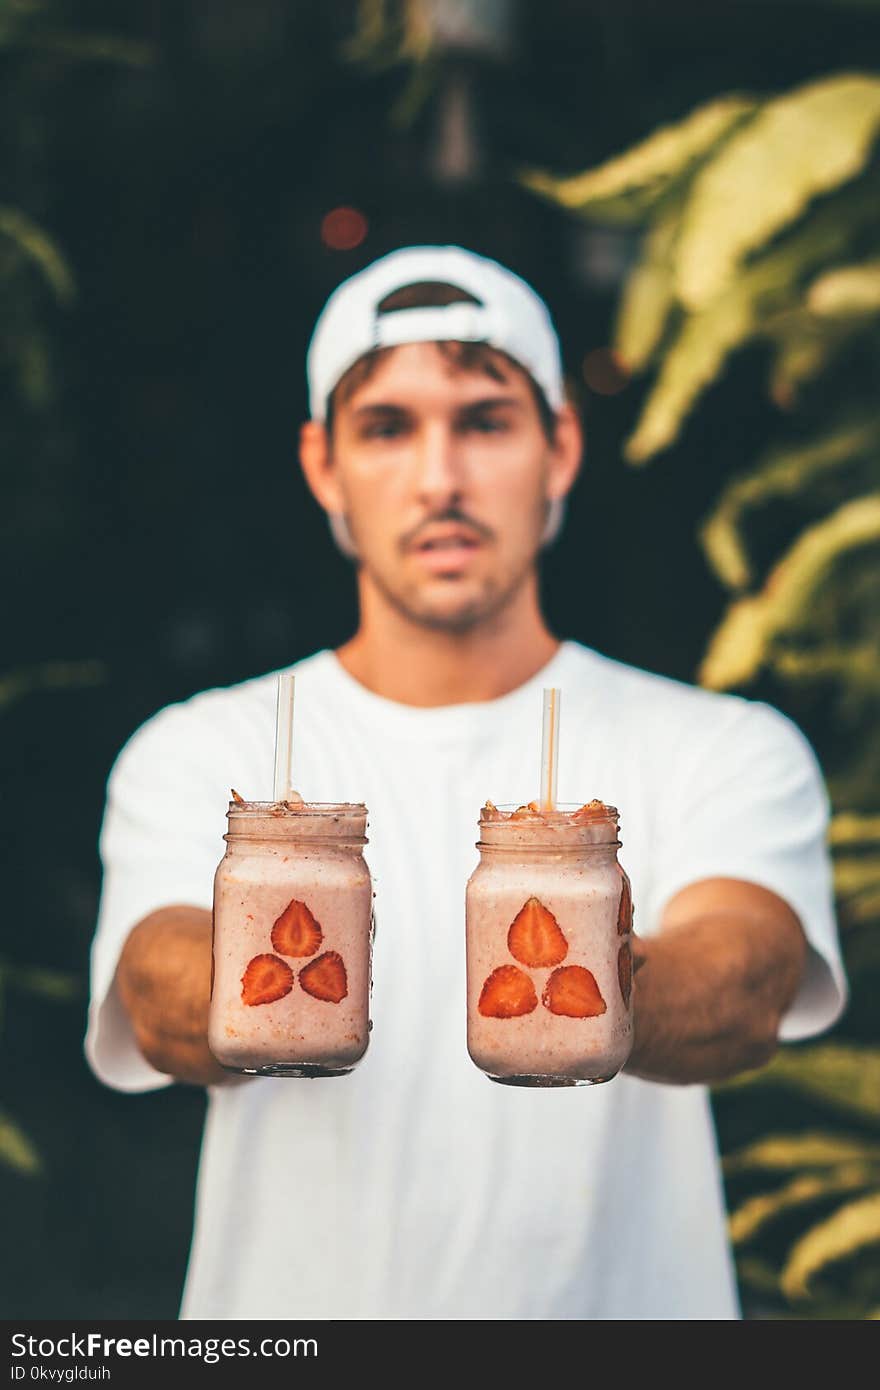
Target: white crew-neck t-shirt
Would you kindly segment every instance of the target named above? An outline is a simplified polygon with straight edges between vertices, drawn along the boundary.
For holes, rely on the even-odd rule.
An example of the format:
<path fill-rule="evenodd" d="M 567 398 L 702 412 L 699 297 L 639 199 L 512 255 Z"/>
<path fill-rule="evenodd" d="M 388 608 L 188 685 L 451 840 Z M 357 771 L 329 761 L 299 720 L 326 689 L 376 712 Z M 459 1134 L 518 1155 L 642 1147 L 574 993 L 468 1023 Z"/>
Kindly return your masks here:
<path fill-rule="evenodd" d="M 538 793 L 542 687 L 562 687 L 558 799 L 579 804 L 597 796 L 620 809 L 623 865 L 632 879 L 636 932 L 656 932 L 666 900 L 687 884 L 713 875 L 746 879 L 773 889 L 798 913 L 811 947 L 805 979 L 782 1027 L 783 1039 L 803 1038 L 828 1028 L 843 1010 L 847 988 L 839 950 L 825 837 L 829 801 L 811 746 L 791 720 L 767 704 L 704 690 L 620 663 L 568 640 L 545 667 L 515 690 L 490 701 L 421 708 L 393 702 L 362 687 L 327 648 L 296 664 L 295 783 L 308 801 L 365 801 L 369 812 L 367 858 L 377 895 L 371 1045 L 349 1077 L 320 1080 L 237 1078 L 211 1088 L 198 1177 L 195 1223 L 181 1318 L 484 1319 L 724 1319 L 740 1317 L 707 1088 L 651 1083 L 625 1073 L 598 1087 L 530 1091 L 493 1084 L 472 1064 L 465 1047 L 464 892 L 477 861 L 478 812 L 485 801 L 522 803 Z M 111 774 L 101 845 L 105 876 L 93 954 L 86 1057 L 102 1082 L 129 1093 L 172 1084 L 140 1056 L 113 982 L 119 951 L 130 928 L 153 909 L 177 903 L 210 908 L 231 786 L 252 800 L 271 796 L 277 672 L 163 708 L 128 741 Z"/>

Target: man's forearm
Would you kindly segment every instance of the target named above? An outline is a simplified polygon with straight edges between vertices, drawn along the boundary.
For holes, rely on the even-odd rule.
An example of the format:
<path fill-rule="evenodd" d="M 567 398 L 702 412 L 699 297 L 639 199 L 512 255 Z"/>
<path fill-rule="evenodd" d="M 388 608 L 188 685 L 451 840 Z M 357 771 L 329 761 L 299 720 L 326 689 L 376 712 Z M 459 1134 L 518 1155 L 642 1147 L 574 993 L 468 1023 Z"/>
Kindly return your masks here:
<path fill-rule="evenodd" d="M 140 1051 L 152 1065 L 182 1081 L 207 1086 L 230 1076 L 209 1052 L 207 1038 L 211 964 L 211 911 L 185 906 L 173 906 L 151 914 L 132 929 L 123 948 L 116 973 L 120 996 L 129 1016 Z"/>
<path fill-rule="evenodd" d="M 789 928 L 717 913 L 705 919 L 670 927 L 649 938 L 637 938 L 634 944 L 635 967 L 634 990 L 635 1045 L 625 1070 L 648 1079 L 682 1084 L 717 1081 L 768 1062 L 776 1049 L 779 1021 L 794 997 L 802 974 L 807 948 L 801 929 L 794 920 Z"/>

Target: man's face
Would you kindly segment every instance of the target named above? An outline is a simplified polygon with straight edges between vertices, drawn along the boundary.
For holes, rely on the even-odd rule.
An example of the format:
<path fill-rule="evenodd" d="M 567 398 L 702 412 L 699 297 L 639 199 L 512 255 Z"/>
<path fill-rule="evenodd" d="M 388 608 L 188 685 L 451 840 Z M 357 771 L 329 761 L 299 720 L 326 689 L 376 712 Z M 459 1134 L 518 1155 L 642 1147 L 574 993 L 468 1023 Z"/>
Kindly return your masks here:
<path fill-rule="evenodd" d="M 544 433 L 526 373 L 498 358 L 502 381 L 477 370 L 464 370 L 433 344 L 420 342 L 395 348 L 336 410 L 330 450 L 330 472 L 366 577 L 407 618 L 434 629 L 464 632 L 496 613 L 512 597 L 532 569 L 546 517 L 548 483 L 555 454 Z"/>

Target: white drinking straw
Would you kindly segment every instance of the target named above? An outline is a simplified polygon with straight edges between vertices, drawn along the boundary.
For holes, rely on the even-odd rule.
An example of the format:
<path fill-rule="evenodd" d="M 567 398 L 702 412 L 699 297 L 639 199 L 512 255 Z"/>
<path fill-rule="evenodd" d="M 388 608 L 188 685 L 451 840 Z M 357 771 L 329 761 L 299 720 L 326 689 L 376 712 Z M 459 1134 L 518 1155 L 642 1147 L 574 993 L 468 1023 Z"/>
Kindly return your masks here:
<path fill-rule="evenodd" d="M 543 810 L 553 810 L 556 804 L 559 730 L 561 698 L 561 688 L 545 688 L 543 692 L 542 762 L 541 771 L 541 805 Z"/>
<path fill-rule="evenodd" d="M 298 799 L 293 791 L 292 777 L 293 725 L 294 697 L 294 675 L 287 673 L 279 675 L 278 684 L 274 778 L 274 800 L 278 802 L 293 799 Z"/>

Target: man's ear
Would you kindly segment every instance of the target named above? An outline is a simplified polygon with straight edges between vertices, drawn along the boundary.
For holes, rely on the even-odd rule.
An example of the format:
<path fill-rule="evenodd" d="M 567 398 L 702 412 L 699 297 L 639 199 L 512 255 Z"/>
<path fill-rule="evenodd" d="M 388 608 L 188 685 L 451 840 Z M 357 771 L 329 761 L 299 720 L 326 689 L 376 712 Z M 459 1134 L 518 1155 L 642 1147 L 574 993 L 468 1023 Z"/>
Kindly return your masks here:
<path fill-rule="evenodd" d="M 301 424 L 299 439 L 299 456 L 302 470 L 309 488 L 322 508 L 329 513 L 343 511 L 343 502 L 334 467 L 327 430 L 320 421 L 310 420 Z"/>
<path fill-rule="evenodd" d="M 577 412 L 571 404 L 564 404 L 558 413 L 554 440 L 550 452 L 547 480 L 547 496 L 552 499 L 561 498 L 567 495 L 574 483 L 580 470 L 584 445 L 583 429 Z"/>

